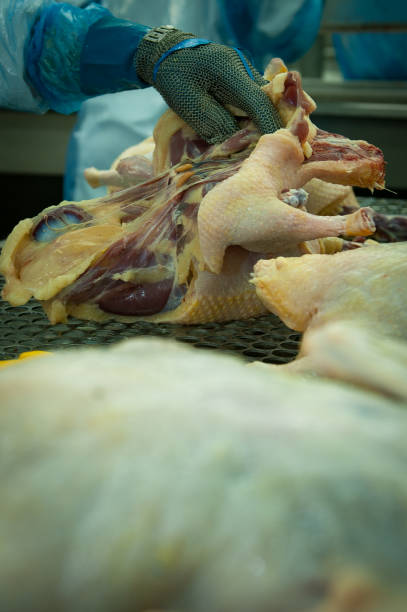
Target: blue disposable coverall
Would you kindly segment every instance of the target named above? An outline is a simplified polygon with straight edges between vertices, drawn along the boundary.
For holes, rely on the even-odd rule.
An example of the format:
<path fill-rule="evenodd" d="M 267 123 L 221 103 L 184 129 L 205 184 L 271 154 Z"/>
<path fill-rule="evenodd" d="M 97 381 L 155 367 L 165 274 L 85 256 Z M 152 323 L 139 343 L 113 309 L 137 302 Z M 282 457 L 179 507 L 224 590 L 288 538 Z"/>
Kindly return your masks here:
<path fill-rule="evenodd" d="M 290 63 L 308 50 L 317 35 L 322 11 L 322 0 L 261 0 L 255 2 L 247 0 L 150 0 L 146 2 L 131 0 L 104 0 L 98 3 L 74 1 L 62 3 L 51 0 L 0 0 L 0 106 L 25 111 L 44 112 L 50 109 L 63 113 L 78 112 L 78 119 L 69 144 L 64 189 L 66 198 L 77 200 L 94 197 L 105 192 L 104 187 L 94 191 L 84 182 L 83 171 L 88 165 L 106 169 L 121 151 L 151 135 L 154 124 L 167 107 L 158 92 L 141 81 L 126 62 L 150 27 L 168 23 L 184 31 L 225 44 L 239 47 L 250 54 L 253 63 L 261 72 L 271 57 L 278 56 Z M 81 78 L 86 77 L 86 54 L 83 43 L 90 28 L 111 11 L 116 18 L 134 21 L 132 27 L 118 27 L 109 40 L 102 40 L 100 61 L 106 75 L 106 88 L 100 83 L 100 95 L 91 98 L 83 92 Z M 114 89 L 119 93 L 103 93 Z"/>

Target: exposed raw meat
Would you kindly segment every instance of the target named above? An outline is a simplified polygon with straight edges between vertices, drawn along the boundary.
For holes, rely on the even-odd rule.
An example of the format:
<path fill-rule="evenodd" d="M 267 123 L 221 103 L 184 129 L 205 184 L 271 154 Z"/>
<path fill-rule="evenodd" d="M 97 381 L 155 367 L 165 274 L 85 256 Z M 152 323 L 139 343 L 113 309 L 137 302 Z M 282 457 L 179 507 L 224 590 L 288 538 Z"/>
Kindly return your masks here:
<path fill-rule="evenodd" d="M 375 233 L 373 237 L 380 242 L 388 242 L 407 241 L 407 215 L 386 215 L 378 213 L 374 213 L 374 221 L 376 228 Z"/>
<path fill-rule="evenodd" d="M 306 255 L 300 258 L 279 258 L 268 261 L 260 261 L 255 265 L 253 279 L 258 294 L 267 308 L 278 315 L 289 327 L 305 333 L 297 360 L 282 367 L 290 370 L 307 371 L 348 381 L 397 397 L 407 400 L 407 307 L 407 242 L 369 247 L 330 255 Z"/>
<path fill-rule="evenodd" d="M 234 359 L 154 339 L 140 339 L 110 348 L 69 351 L 0 370 L 0 433 L 2 453 L 0 520 L 0 587 L 2 610 L 77 612 L 144 612 L 148 610 L 172 610 L 180 612 L 401 612 L 407 609 L 407 445 L 407 413 L 403 405 L 334 383 L 248 367 Z"/>
<path fill-rule="evenodd" d="M 325 237 L 369 235 L 375 230 L 370 209 L 354 210 L 349 215 L 319 216 L 308 213 L 302 185 L 309 183 L 311 192 L 318 190 L 317 176 L 333 182 L 374 187 L 383 186 L 383 157 L 378 149 L 361 141 L 354 142 L 318 131 L 307 115 L 316 105 L 302 90 L 299 74 L 286 72 L 282 62 L 274 62 L 270 68 L 271 80 L 265 87 L 287 127 L 260 138 L 254 126 L 240 113 L 240 131 L 221 145 L 208 146 L 170 110 L 158 123 L 154 135 L 155 147 L 151 140 L 133 149 L 109 171 L 88 170 L 88 180 L 94 184 L 108 183 L 112 192 L 108 197 L 77 203 L 63 203 L 45 210 L 34 219 L 21 222 L 11 234 L 3 250 L 0 269 L 7 279 L 3 295 L 11 304 L 22 304 L 32 296 L 42 301 L 51 322 L 63 321 L 69 314 L 101 321 L 114 316 L 132 320 L 136 317 L 191 323 L 249 317 L 263 313 L 264 308 L 248 281 L 254 263 L 260 258 L 330 250 L 343 247 L 342 240 L 324 242 Z M 350 188 L 340 187 L 338 191 L 332 186 L 323 206 L 311 195 L 311 209 L 323 213 L 353 202 Z M 153 151 L 152 163 L 140 154 Z"/>

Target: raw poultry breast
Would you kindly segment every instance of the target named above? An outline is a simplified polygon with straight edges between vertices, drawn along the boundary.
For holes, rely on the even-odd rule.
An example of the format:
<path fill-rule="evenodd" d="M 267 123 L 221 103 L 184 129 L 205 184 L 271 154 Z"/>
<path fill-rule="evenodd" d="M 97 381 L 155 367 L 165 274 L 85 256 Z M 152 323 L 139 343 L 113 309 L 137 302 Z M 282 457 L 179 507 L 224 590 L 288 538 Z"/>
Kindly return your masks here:
<path fill-rule="evenodd" d="M 287 326 L 304 333 L 299 355 L 295 361 L 281 367 L 286 370 L 311 373 L 340 379 L 407 401 L 407 241 L 394 244 L 378 244 L 331 255 L 311 254 L 298 257 L 259 261 L 254 268 L 253 279 L 258 295 L 267 308 L 279 316 Z"/>
<path fill-rule="evenodd" d="M 359 209 L 350 185 L 381 189 L 384 184 L 384 165 L 382 153 L 374 145 L 318 130 L 308 117 L 316 105 L 303 90 L 299 73 L 288 72 L 281 60 L 273 60 L 265 73 L 269 83 L 264 87 L 277 109 L 285 127 L 272 134 L 260 136 L 252 123 L 237 110 L 240 131 L 221 145 L 208 146 L 173 112 L 166 113 L 156 126 L 154 138 L 128 153 L 108 171 L 87 170 L 88 180 L 94 184 L 106 183 L 113 186 L 108 196 L 81 202 L 64 202 L 20 223 L 9 236 L 1 256 L 0 270 L 7 279 L 2 296 L 13 305 L 23 304 L 32 296 L 41 301 L 52 323 L 65 320 L 69 314 L 86 319 L 102 320 L 114 317 L 125 321 L 143 319 L 189 323 L 245 318 L 264 313 L 265 308 L 249 281 L 254 264 L 260 259 L 311 252 L 330 252 L 348 248 L 350 243 L 340 237 L 365 236 L 375 232 L 372 210 L 365 208 Z M 151 163 L 144 154 L 153 149 L 154 153 Z"/>

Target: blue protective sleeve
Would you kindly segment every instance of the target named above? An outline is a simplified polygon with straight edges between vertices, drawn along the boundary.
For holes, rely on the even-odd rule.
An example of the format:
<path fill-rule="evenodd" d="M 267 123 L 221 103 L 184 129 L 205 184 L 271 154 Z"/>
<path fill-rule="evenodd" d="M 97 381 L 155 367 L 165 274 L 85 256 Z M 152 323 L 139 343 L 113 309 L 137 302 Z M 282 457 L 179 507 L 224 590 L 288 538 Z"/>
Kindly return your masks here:
<path fill-rule="evenodd" d="M 148 85 L 139 79 L 133 66 L 133 57 L 140 41 L 150 28 L 128 21 L 117 19 L 106 9 L 93 2 L 83 9 L 64 3 L 52 3 L 41 11 L 33 27 L 25 52 L 25 63 L 27 78 L 35 90 L 51 109 L 61 113 L 67 114 L 77 111 L 83 101 L 95 95 L 128 89 L 145 87 Z"/>
<path fill-rule="evenodd" d="M 54 3 L 42 10 L 32 29 L 30 38 L 25 48 L 25 65 L 27 77 L 37 92 L 46 102 L 51 109 L 61 113 L 68 114 L 77 110 L 83 100 L 90 97 L 81 90 L 80 79 L 80 63 L 83 44 L 89 29 L 91 25 L 105 16 L 111 14 L 108 10 L 96 4 L 91 4 L 84 9 L 64 3 Z"/>
<path fill-rule="evenodd" d="M 51 4 L 51 0 L 0 0 L 0 107 L 8 108 L 21 111 L 44 112 L 48 109 L 48 105 L 29 85 L 25 77 L 24 48 L 33 26 L 41 11 L 47 6 Z"/>
<path fill-rule="evenodd" d="M 95 95 L 131 89 L 143 88 L 149 85 L 138 77 L 134 65 L 134 56 L 141 40 L 151 28 L 125 20 L 118 19 L 109 15 L 104 17 L 91 26 L 85 39 L 81 58 L 80 81 L 82 91 L 90 95 Z"/>

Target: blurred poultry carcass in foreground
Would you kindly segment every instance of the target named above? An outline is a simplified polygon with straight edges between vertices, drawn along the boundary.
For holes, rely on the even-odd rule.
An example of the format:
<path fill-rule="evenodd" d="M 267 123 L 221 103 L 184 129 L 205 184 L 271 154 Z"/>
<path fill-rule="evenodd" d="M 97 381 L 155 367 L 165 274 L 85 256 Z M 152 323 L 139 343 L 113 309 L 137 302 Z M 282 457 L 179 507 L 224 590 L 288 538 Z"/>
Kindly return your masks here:
<path fill-rule="evenodd" d="M 265 313 L 265 309 L 249 281 L 254 264 L 260 259 L 300 255 L 311 251 L 330 252 L 359 245 L 341 237 L 366 236 L 375 232 L 372 210 L 365 208 L 359 209 L 350 186 L 355 185 L 372 189 L 384 187 L 384 165 L 382 153 L 373 145 L 318 130 L 308 117 L 316 103 L 303 91 L 298 73 L 288 72 L 281 60 L 273 60 L 265 73 L 269 83 L 264 87 L 278 111 L 284 127 L 273 134 L 259 135 L 253 124 L 237 110 L 240 131 L 222 144 L 209 146 L 172 112 L 167 112 L 157 124 L 153 142 L 144 143 L 116 163 L 114 169 L 107 171 L 88 170 L 88 180 L 94 184 L 105 182 L 115 185 L 108 196 L 78 203 L 64 202 L 20 223 L 9 236 L 1 256 L 0 271 L 7 277 L 3 297 L 14 305 L 23 304 L 32 296 L 41 301 L 52 324 L 64 320 L 69 314 L 99 321 L 114 317 L 125 321 L 142 319 L 187 323 L 197 323 L 244 318 Z M 141 154 L 153 150 L 153 162 Z M 343 214 L 345 205 L 351 212 Z"/>
<path fill-rule="evenodd" d="M 108 349 L 76 349 L 0 369 L 0 435 L 2 451 L 0 522 L 0 597 L 2 609 L 11 611 L 53 610 L 63 612 L 143 612 L 147 610 L 168 610 L 180 612 L 329 612 L 400 612 L 407 609 L 407 416 L 405 404 L 337 383 L 248 366 L 237 359 L 151 338 L 128 341 Z"/>

